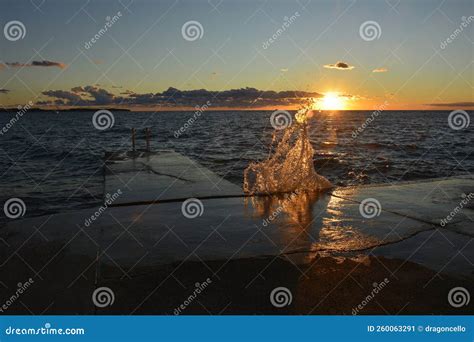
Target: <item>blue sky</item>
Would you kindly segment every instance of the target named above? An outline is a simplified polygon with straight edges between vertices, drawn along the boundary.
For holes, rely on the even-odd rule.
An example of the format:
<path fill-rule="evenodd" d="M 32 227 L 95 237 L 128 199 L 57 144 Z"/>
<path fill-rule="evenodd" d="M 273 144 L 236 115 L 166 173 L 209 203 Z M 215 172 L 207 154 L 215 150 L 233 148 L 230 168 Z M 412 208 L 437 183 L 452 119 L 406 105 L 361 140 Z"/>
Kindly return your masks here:
<path fill-rule="evenodd" d="M 44 91 L 55 90 L 70 91 L 75 87 L 93 86 L 119 97 L 121 92 L 140 94 L 160 93 L 172 86 L 180 90 L 204 89 L 215 91 L 248 87 L 275 91 L 296 90 L 319 93 L 336 92 L 349 98 L 351 108 L 371 107 L 390 98 L 396 108 L 418 108 L 427 104 L 470 102 L 473 98 L 473 21 L 443 50 L 439 45 L 460 26 L 464 17 L 474 15 L 474 2 L 461 0 L 445 1 L 310 1 L 306 0 L 270 1 L 149 1 L 78 1 L 6 0 L 0 4 L 1 27 L 13 20 L 21 21 L 26 29 L 25 38 L 15 41 L 0 38 L 0 60 L 4 65 L 0 71 L 0 99 L 4 105 L 13 105 L 33 99 L 46 102 L 55 99 L 44 95 Z M 203 27 L 202 38 L 194 41 L 183 39 L 181 28 L 189 20 L 198 21 Z M 370 41 L 363 40 L 358 29 L 366 21 L 376 21 L 380 27 L 380 37 Z M 122 15 L 100 39 L 88 49 L 83 46 L 105 25 L 107 16 L 113 17 L 120 11 Z M 44 60 L 65 64 L 64 68 L 33 66 L 13 67 L 5 63 L 25 64 Z M 295 19 L 266 49 L 262 47 L 292 15 Z M 323 67 L 341 61 L 354 67 L 346 70 Z M 81 93 L 85 97 L 90 98 L 91 94 Z M 375 69 L 386 70 L 375 74 Z"/>

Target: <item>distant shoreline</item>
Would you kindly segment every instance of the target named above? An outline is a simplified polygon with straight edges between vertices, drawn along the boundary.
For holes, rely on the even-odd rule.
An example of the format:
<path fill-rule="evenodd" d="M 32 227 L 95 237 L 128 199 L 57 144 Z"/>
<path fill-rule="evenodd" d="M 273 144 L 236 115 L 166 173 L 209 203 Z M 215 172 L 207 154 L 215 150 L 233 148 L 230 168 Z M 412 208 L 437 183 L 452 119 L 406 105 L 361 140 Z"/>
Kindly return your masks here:
<path fill-rule="evenodd" d="M 83 112 L 94 112 L 98 110 L 120 111 L 125 111 L 130 112 L 132 111 L 128 109 L 106 108 L 79 108 L 63 109 L 57 110 L 59 109 L 50 109 L 36 108 L 32 108 L 27 110 L 29 112 L 35 111 L 38 112 L 78 112 L 76 111 Z M 8 112 L 6 113 L 15 112 L 21 110 L 21 108 L 0 108 L 0 113 L 3 112 Z"/>
<path fill-rule="evenodd" d="M 75 112 L 95 112 L 99 110 L 107 110 L 113 112 L 147 113 L 148 112 L 192 112 L 196 110 L 194 108 L 186 109 L 161 109 L 137 110 L 118 108 L 81 108 L 59 109 L 32 108 L 26 111 L 29 112 L 56 112 L 60 113 Z M 223 109 L 213 108 L 206 111 L 213 112 L 272 112 L 279 109 Z M 382 112 L 449 112 L 454 109 L 446 109 L 399 109 L 385 110 Z M 375 109 L 354 109 L 352 110 L 323 110 L 323 112 L 371 112 Z M 22 110 L 17 108 L 0 108 L 0 113 L 13 113 Z M 290 112 L 296 112 L 296 109 L 286 109 Z M 466 109 L 466 111 L 473 111 L 474 109 Z"/>

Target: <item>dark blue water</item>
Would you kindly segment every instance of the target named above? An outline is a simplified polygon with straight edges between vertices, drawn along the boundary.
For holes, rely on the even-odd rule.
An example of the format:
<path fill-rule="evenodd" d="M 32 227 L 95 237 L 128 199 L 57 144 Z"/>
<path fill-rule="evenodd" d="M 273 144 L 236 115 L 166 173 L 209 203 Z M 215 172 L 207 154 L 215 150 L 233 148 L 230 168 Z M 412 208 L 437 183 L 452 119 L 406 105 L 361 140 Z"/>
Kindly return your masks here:
<path fill-rule="evenodd" d="M 142 128 L 152 127 L 154 148 L 171 148 L 196 160 L 231 182 L 241 185 L 243 172 L 249 162 L 263 158 L 267 155 L 273 129 L 269 119 L 271 112 L 209 112 L 202 114 L 178 139 L 173 134 L 192 116 L 194 112 L 164 112 L 152 113 L 114 112 L 115 122 L 113 128 L 103 131 L 97 130 L 92 123 L 93 112 L 30 112 L 25 115 L 0 137 L 0 204 L 12 196 L 23 199 L 27 207 L 26 217 L 91 207 L 101 202 L 103 189 L 103 156 L 105 151 L 126 150 L 130 148 L 130 128 L 139 128 L 138 146 L 144 147 Z M 387 111 L 380 114 L 355 140 L 351 134 L 371 115 L 370 111 L 358 112 L 320 113 L 310 121 L 310 134 L 315 151 L 315 165 L 317 172 L 325 176 L 337 185 L 346 185 L 393 182 L 474 173 L 473 137 L 474 125 L 459 131 L 451 129 L 448 124 L 448 112 L 401 112 Z M 0 127 L 4 127 L 15 113 L 0 113 Z"/>

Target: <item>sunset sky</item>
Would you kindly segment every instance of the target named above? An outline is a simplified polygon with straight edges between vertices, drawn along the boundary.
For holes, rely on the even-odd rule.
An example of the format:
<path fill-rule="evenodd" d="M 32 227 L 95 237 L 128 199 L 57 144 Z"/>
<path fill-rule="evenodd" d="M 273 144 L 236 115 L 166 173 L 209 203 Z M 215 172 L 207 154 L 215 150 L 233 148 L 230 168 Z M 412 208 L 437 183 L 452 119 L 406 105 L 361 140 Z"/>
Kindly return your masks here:
<path fill-rule="evenodd" d="M 63 108 L 72 106 L 117 107 L 152 110 L 193 107 L 210 101 L 214 108 L 296 108 L 303 98 L 312 97 L 318 100 L 323 109 L 373 109 L 387 101 L 387 109 L 472 109 L 474 101 L 474 69 L 473 62 L 474 2 L 470 0 L 446 1 L 311 1 L 307 0 L 254 1 L 207 0 L 199 1 L 75 1 L 7 0 L 0 3 L 0 22 L 3 34 L 0 38 L 0 102 L 3 107 L 12 107 L 32 101 L 43 107 Z M 26 31 L 23 39 L 7 40 L 4 28 L 11 21 L 21 21 Z M 181 28 L 189 21 L 197 21 L 202 27 L 198 39 L 185 39 Z M 373 39 L 363 39 L 360 28 L 368 21 L 377 23 L 380 29 Z M 94 44 L 89 42 L 108 22 L 114 21 Z"/>

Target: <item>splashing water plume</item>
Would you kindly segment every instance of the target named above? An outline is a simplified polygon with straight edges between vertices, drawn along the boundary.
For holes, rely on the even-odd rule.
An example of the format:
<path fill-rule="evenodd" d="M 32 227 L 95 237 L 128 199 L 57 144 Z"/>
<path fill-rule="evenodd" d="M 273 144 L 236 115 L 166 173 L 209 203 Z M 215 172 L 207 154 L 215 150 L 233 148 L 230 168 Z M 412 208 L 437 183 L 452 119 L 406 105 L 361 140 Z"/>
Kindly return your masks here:
<path fill-rule="evenodd" d="M 281 134 L 279 130 L 273 133 L 272 141 L 269 155 L 267 159 L 261 162 L 253 162 L 244 170 L 244 192 L 251 194 L 266 194 L 292 192 L 297 190 L 312 191 L 319 191 L 331 188 L 332 184 L 324 177 L 316 173 L 313 163 L 313 156 L 314 152 L 309 139 L 307 129 L 307 122 L 312 113 L 313 100 L 295 113 L 295 123 L 284 129 Z"/>

